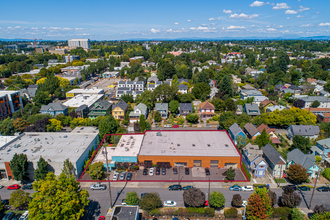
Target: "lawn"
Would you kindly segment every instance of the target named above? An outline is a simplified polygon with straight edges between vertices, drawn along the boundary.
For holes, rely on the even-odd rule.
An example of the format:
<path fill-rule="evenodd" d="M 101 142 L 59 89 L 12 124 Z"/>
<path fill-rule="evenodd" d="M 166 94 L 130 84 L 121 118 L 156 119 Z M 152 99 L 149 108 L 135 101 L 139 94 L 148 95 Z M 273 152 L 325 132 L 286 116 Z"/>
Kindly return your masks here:
<path fill-rule="evenodd" d="M 277 183 L 287 183 L 285 179 L 284 178 L 280 179 L 273 178 L 275 179 L 273 180 Z"/>

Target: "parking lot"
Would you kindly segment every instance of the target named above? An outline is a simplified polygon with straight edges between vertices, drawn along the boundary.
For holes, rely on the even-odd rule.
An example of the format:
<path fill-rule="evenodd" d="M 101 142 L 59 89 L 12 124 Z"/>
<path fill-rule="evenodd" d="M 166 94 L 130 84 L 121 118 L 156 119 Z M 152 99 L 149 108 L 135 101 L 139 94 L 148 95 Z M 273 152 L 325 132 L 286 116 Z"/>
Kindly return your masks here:
<path fill-rule="evenodd" d="M 211 167 L 209 170 L 211 175 L 206 175 L 205 168 L 199 167 L 189 168 L 189 174 L 185 174 L 185 167 L 177 167 L 177 174 L 174 175 L 173 168 L 166 169 L 166 173 L 164 176 L 162 173 L 162 169 L 160 169 L 160 174 L 156 176 L 156 168 L 154 169 L 153 176 L 149 174 L 150 169 L 147 169 L 147 175 L 143 175 L 143 168 L 133 173 L 131 181 L 158 181 L 164 182 L 166 181 L 170 182 L 183 181 L 196 181 L 207 180 L 214 181 L 225 180 L 225 176 L 223 174 L 228 168 L 221 168 Z M 240 169 L 235 169 L 236 173 L 235 180 L 246 180 L 243 173 Z M 114 180 L 113 179 L 114 172 L 111 171 L 110 180 Z"/>
<path fill-rule="evenodd" d="M 116 87 L 111 88 L 107 86 L 114 86 L 114 83 L 119 84 L 117 83 L 121 80 L 120 79 L 108 78 L 103 78 L 101 79 L 100 79 L 94 83 L 93 83 L 86 88 L 98 87 L 96 88 L 100 89 L 104 89 L 105 93 L 110 89 L 114 89 Z"/>

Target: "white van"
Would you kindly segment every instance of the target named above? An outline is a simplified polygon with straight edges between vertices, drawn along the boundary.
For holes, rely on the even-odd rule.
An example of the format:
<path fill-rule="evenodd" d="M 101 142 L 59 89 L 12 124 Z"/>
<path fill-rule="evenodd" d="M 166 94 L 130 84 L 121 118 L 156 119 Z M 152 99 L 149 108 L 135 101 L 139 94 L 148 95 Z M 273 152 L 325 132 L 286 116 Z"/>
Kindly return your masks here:
<path fill-rule="evenodd" d="M 28 219 L 29 211 L 25 211 L 21 216 L 19 219 L 20 220 L 27 220 Z"/>

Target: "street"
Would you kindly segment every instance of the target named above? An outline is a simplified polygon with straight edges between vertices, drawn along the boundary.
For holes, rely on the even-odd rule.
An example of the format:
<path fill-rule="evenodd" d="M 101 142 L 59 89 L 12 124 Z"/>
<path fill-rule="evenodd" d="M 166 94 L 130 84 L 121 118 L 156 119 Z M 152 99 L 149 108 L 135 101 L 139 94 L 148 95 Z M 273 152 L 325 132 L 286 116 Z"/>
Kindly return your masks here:
<path fill-rule="evenodd" d="M 183 197 L 183 191 L 170 191 L 166 188 L 127 188 L 125 183 L 123 183 L 123 187 L 111 187 L 112 198 L 112 202 L 116 205 L 120 205 L 122 200 L 125 199 L 127 193 L 131 191 L 136 191 L 140 198 L 141 193 L 158 192 L 160 196 L 162 201 L 168 200 L 172 200 L 176 202 L 178 207 L 184 206 Z M 96 219 L 97 216 L 103 215 L 105 216 L 109 208 L 110 204 L 110 200 L 109 193 L 108 189 L 104 191 L 102 190 L 98 191 L 94 191 L 87 189 L 90 195 L 89 199 L 91 200 L 86 213 L 82 220 Z M 242 199 L 247 199 L 254 192 L 243 192 L 245 191 L 237 192 L 229 191 L 229 188 L 211 188 L 210 192 L 214 191 L 218 191 L 224 194 L 226 201 L 225 207 L 231 207 L 231 202 L 233 194 L 240 194 L 242 197 Z M 321 192 L 315 191 L 312 207 L 312 209 L 317 205 L 326 204 L 330 204 L 330 199 L 329 192 Z M 312 193 L 312 191 L 302 192 L 296 191 L 302 197 L 302 201 L 299 208 L 306 208 L 309 204 Z M 1 189 L 1 199 L 9 199 L 11 191 L 5 189 Z M 278 188 L 270 189 L 275 192 L 279 198 L 282 194 L 282 189 Z M 207 198 L 208 188 L 200 188 L 206 195 L 206 200 Z M 25 190 L 30 193 L 33 193 L 33 190 Z"/>

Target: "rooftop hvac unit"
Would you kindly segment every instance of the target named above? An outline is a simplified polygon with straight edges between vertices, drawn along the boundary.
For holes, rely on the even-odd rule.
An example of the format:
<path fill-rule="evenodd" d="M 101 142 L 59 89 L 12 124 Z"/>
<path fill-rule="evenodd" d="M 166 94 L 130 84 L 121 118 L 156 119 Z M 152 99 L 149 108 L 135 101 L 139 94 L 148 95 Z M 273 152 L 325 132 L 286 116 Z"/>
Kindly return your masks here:
<path fill-rule="evenodd" d="M 75 153 L 79 152 L 79 150 L 78 148 L 75 152 L 77 152 Z"/>
<path fill-rule="evenodd" d="M 51 162 L 50 158 L 49 160 L 48 158 L 48 162 Z"/>
<path fill-rule="evenodd" d="M 63 138 L 67 138 L 67 135 L 64 135 Z"/>
<path fill-rule="evenodd" d="M 69 145 L 71 143 L 69 142 L 66 144 Z"/>
<path fill-rule="evenodd" d="M 125 151 L 129 151 L 129 148 L 125 147 Z"/>
<path fill-rule="evenodd" d="M 62 150 L 62 149 L 58 151 L 60 152 L 64 151 Z"/>
<path fill-rule="evenodd" d="M 133 139 L 133 136 L 130 136 L 130 139 Z"/>

